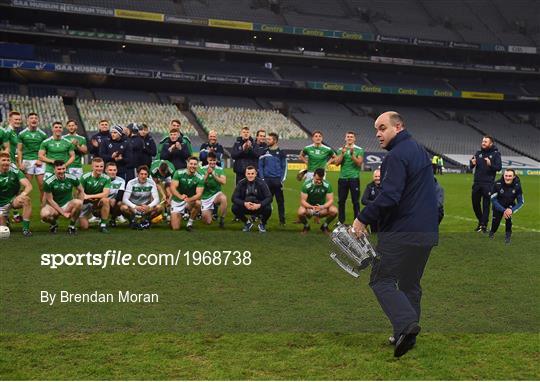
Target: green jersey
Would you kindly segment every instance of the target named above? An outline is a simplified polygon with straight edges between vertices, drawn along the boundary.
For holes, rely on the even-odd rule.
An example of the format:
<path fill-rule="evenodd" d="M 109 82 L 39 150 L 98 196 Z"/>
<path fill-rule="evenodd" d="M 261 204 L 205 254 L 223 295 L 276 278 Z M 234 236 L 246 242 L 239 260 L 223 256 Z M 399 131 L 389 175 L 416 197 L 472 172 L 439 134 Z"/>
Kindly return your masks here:
<path fill-rule="evenodd" d="M 57 178 L 56 175 L 52 175 L 47 178 L 44 182 L 43 187 L 44 192 L 52 193 L 53 199 L 60 207 L 62 207 L 73 199 L 73 189 L 79 186 L 80 184 L 79 180 L 75 177 L 68 173 L 66 173 L 64 178 L 62 179 Z"/>
<path fill-rule="evenodd" d="M 333 149 L 325 145 L 316 146 L 312 144 L 305 147 L 302 152 L 307 157 L 308 161 L 307 168 L 308 172 L 314 172 L 317 168 L 321 168 L 326 169 L 327 162 L 330 160 L 335 153 Z"/>
<path fill-rule="evenodd" d="M 225 175 L 224 171 L 221 167 L 217 166 L 214 169 L 213 174 L 209 174 L 205 182 L 204 177 L 208 168 L 208 165 L 199 168 L 199 173 L 202 177 L 199 187 L 204 187 L 203 196 L 202 194 L 202 199 L 207 199 L 213 196 L 221 191 L 221 184 L 217 181 L 213 175 L 214 174 L 220 177 Z"/>
<path fill-rule="evenodd" d="M 174 174 L 175 170 L 175 169 L 174 165 L 170 162 L 171 161 L 158 159 L 151 162 L 150 173 L 153 179 L 155 180 L 162 181 L 162 182 L 166 181 L 170 181 L 170 177 Z M 159 173 L 159 168 L 163 162 L 167 164 L 169 171 L 169 175 L 165 176 L 161 175 L 160 171 Z"/>
<path fill-rule="evenodd" d="M 62 160 L 66 163 L 68 161 L 70 156 L 69 153 L 74 150 L 74 145 L 68 140 L 63 138 L 57 139 L 53 137 L 49 137 L 42 142 L 39 148 L 41 150 L 45 150 L 45 156 L 50 159 L 55 160 Z M 50 173 L 54 173 L 54 168 L 53 164 L 47 163 L 45 171 Z"/>
<path fill-rule="evenodd" d="M 332 193 L 333 189 L 330 183 L 325 180 L 323 180 L 321 184 L 317 185 L 311 180 L 307 180 L 303 185 L 301 192 L 308 195 L 307 202 L 312 205 L 322 205 L 326 203 L 326 195 Z"/>
<path fill-rule="evenodd" d="M 81 152 L 77 149 L 77 146 L 73 145 L 74 146 L 75 158 L 68 168 L 82 168 L 82 156 Z M 63 138 L 67 139 L 70 143 L 74 140 L 76 140 L 77 141 L 79 146 L 87 145 L 87 141 L 85 137 L 82 136 L 75 133 L 74 135 L 68 134 L 63 136 Z"/>
<path fill-rule="evenodd" d="M 85 194 L 90 195 L 98 194 L 102 192 L 105 188 L 110 189 L 111 187 L 111 181 L 109 176 L 105 174 L 101 174 L 97 177 L 94 176 L 92 172 L 88 172 L 83 175 L 80 180 L 80 184 L 81 184 L 84 190 Z"/>
<path fill-rule="evenodd" d="M 9 142 L 10 146 L 10 158 L 12 163 L 16 163 L 16 151 L 18 140 L 17 134 L 15 130 L 10 126 L 9 125 L 3 129 L 3 137 L 4 138 L 0 137 L 2 147 L 5 143 Z"/>
<path fill-rule="evenodd" d="M 343 159 L 341 163 L 341 166 L 339 178 L 342 179 L 350 179 L 359 178 L 360 172 L 360 166 L 357 166 L 352 159 L 351 156 L 350 148 L 347 148 L 346 152 L 343 155 Z M 354 145 L 353 151 L 355 157 L 364 156 L 364 149 L 358 146 Z M 339 151 L 341 152 L 342 147 Z"/>
<path fill-rule="evenodd" d="M 0 172 L 0 206 L 6 205 L 10 203 L 18 193 L 20 189 L 20 183 L 21 179 L 25 179 L 24 174 L 13 164 L 11 164 L 7 172 L 4 173 Z"/>
<path fill-rule="evenodd" d="M 47 134 L 42 130 L 38 128 L 35 130 L 31 130 L 28 128 L 26 128 L 18 134 L 18 142 L 22 144 L 22 160 L 38 160 L 38 152 L 40 148 L 41 143 L 47 138 Z"/>
<path fill-rule="evenodd" d="M 177 190 L 180 194 L 184 194 L 190 197 L 196 193 L 196 189 L 202 181 L 203 177 L 199 173 L 189 174 L 187 169 L 180 169 L 175 172 L 172 179 L 179 182 Z M 177 202 L 183 201 L 173 195 L 173 200 Z"/>

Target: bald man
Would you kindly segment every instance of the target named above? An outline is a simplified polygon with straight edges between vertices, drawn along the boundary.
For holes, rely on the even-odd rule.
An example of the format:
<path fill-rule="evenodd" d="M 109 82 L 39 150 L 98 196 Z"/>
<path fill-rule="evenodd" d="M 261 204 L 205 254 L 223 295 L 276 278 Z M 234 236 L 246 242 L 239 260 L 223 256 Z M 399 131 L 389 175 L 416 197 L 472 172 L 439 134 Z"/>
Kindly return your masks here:
<path fill-rule="evenodd" d="M 217 166 L 222 167 L 222 158 L 224 154 L 224 150 L 222 145 L 218 143 L 218 136 L 216 130 L 211 130 L 208 134 L 208 141 L 202 144 L 200 148 L 199 154 L 199 158 L 201 161 L 201 166 L 206 166 L 208 163 L 207 159 L 208 153 L 212 152 L 216 155 L 217 161 Z"/>
<path fill-rule="evenodd" d="M 406 129 L 403 119 L 397 112 L 391 111 L 381 114 L 376 120 L 374 126 L 381 148 L 388 151 L 381 165 L 381 188 L 379 196 L 361 211 L 354 222 L 352 230 L 358 237 L 367 234 L 366 226 L 377 223 L 379 228 L 377 249 L 378 257 L 373 263 L 370 284 L 383 310 L 393 326 L 393 336 L 389 341 L 395 345 L 394 356 L 400 357 L 410 350 L 416 343 L 416 337 L 420 331 L 420 303 L 422 292 L 420 281 L 431 250 L 438 242 L 438 212 L 436 192 L 430 157 L 421 145 L 413 139 Z"/>

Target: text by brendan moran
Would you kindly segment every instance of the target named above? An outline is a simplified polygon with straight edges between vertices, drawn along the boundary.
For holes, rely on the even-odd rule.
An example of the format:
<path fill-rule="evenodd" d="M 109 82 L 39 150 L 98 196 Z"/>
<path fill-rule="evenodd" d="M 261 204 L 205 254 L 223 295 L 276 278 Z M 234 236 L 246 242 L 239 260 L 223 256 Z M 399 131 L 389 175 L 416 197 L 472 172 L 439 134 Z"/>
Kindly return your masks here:
<path fill-rule="evenodd" d="M 57 303 L 61 304 L 98 303 L 127 303 L 138 304 L 159 303 L 159 295 L 156 293 L 138 293 L 126 290 L 127 291 L 119 291 L 111 293 L 104 293 L 96 291 L 86 293 L 74 292 L 63 290 L 57 292 L 43 291 L 40 292 L 40 302 L 45 303 L 52 306 Z"/>

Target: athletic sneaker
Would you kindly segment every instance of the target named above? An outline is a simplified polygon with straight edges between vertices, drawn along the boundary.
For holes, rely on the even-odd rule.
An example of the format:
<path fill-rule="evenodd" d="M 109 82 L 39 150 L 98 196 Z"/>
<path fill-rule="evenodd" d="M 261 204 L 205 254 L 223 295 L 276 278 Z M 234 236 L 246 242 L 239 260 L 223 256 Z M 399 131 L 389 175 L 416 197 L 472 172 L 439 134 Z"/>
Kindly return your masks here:
<path fill-rule="evenodd" d="M 225 223 L 224 218 L 225 217 L 219 217 L 219 226 L 220 228 L 224 228 Z"/>
<path fill-rule="evenodd" d="M 50 233 L 55 234 L 57 233 L 58 229 L 58 224 L 52 224 L 54 225 L 50 225 L 49 230 Z"/>
<path fill-rule="evenodd" d="M 28 229 L 23 229 L 22 233 L 24 237 L 31 237 L 33 235 L 31 231 Z"/>
<path fill-rule="evenodd" d="M 108 226 L 100 226 L 99 231 L 101 233 L 103 233 L 108 234 L 109 232 L 108 228 L 106 227 Z"/>
<path fill-rule="evenodd" d="M 507 245 L 511 243 L 511 235 L 508 235 L 508 233 L 505 237 L 505 244 L 507 244 Z"/>
<path fill-rule="evenodd" d="M 265 224 L 261 223 L 258 224 L 258 229 L 260 233 L 266 233 L 266 229 Z"/>
<path fill-rule="evenodd" d="M 325 234 L 329 234 L 329 229 L 327 224 L 325 222 L 322 226 L 321 224 L 320 230 Z"/>
<path fill-rule="evenodd" d="M 494 233 L 490 231 L 488 236 L 490 240 L 491 239 L 494 239 Z"/>
<path fill-rule="evenodd" d="M 111 228 L 115 228 L 117 224 L 116 219 L 111 219 L 109 223 L 109 225 Z"/>
<path fill-rule="evenodd" d="M 100 219 L 98 217 L 94 216 L 93 216 L 89 219 L 88 220 L 89 224 L 92 224 L 99 223 Z"/>
<path fill-rule="evenodd" d="M 69 226 L 67 231 L 68 235 L 76 235 L 77 231 L 77 229 L 75 227 L 71 226 Z"/>
<path fill-rule="evenodd" d="M 126 218 L 124 216 L 120 215 L 121 216 L 118 216 L 116 220 L 117 220 L 118 223 L 123 224 L 127 222 Z"/>
<path fill-rule="evenodd" d="M 482 225 L 479 224 L 474 230 L 476 232 L 481 232 L 482 230 Z"/>
<path fill-rule="evenodd" d="M 149 229 L 151 224 L 149 220 L 146 219 L 139 223 L 139 229 L 143 230 L 148 229 Z"/>
<path fill-rule="evenodd" d="M 481 232 L 485 234 L 486 232 L 487 234 L 487 227 L 485 226 L 481 226 Z"/>
<path fill-rule="evenodd" d="M 249 232 L 253 226 L 253 222 L 249 220 L 245 223 L 245 224 L 242 230 L 244 232 Z"/>
<path fill-rule="evenodd" d="M 303 234 L 307 234 L 310 230 L 310 226 L 308 225 L 304 225 L 304 226 L 301 232 Z"/>
<path fill-rule="evenodd" d="M 188 224 L 186 225 L 186 229 L 189 233 L 190 232 L 193 230 L 193 224 Z"/>

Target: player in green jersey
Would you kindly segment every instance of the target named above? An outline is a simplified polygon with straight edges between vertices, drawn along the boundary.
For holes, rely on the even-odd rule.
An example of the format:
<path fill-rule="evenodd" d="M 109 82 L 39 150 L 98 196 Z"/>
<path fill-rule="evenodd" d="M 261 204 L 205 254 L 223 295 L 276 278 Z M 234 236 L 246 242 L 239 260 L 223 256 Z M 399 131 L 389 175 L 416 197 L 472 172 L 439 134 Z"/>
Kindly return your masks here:
<path fill-rule="evenodd" d="M 78 126 L 75 120 L 68 120 L 66 127 L 68 134 L 64 135 L 63 137 L 71 142 L 74 148 L 75 158 L 73 162 L 68 166 L 68 173 L 69 173 L 79 179 L 83 175 L 82 162 L 82 157 L 88 153 L 87 141 L 85 137 L 77 134 Z"/>
<path fill-rule="evenodd" d="M 56 160 L 60 160 L 64 162 L 67 168 L 75 159 L 74 145 L 70 141 L 62 137 L 63 127 L 61 122 L 54 122 L 52 126 L 52 136 L 48 138 L 41 143 L 38 155 L 39 159 L 47 165 L 45 171 L 46 173 L 45 178 L 53 174 L 55 170 L 53 165 Z"/>
<path fill-rule="evenodd" d="M 11 111 L 8 115 L 8 125 L 4 129 L 4 136 L 2 140 L 8 151 L 11 159 L 11 163 L 16 164 L 16 152 L 18 140 L 17 135 L 17 130 L 19 130 L 22 124 L 22 118 L 20 113 L 16 111 Z"/>
<path fill-rule="evenodd" d="M 190 216 L 185 230 L 191 231 L 193 227 L 193 222 L 200 211 L 201 205 L 201 198 L 204 188 L 201 183 L 203 176 L 197 172 L 198 160 L 195 156 L 187 159 L 187 167 L 184 169 L 176 170 L 173 176 L 170 188 L 172 194 L 171 209 L 171 227 L 174 231 L 180 229 L 182 214 L 189 209 Z"/>
<path fill-rule="evenodd" d="M 343 224 L 345 221 L 345 204 L 350 190 L 354 214 L 354 218 L 358 215 L 360 208 L 360 172 L 364 156 L 364 149 L 356 145 L 356 134 L 350 130 L 345 136 L 345 143 L 339 150 L 339 156 L 335 159 L 335 164 L 341 165 L 338 183 L 338 198 L 339 222 Z"/>
<path fill-rule="evenodd" d="M 109 191 L 111 187 L 111 181 L 108 175 L 104 174 L 104 170 L 105 164 L 102 158 L 98 157 L 94 157 L 91 162 L 92 166 L 92 171 L 82 175 L 80 182 L 84 192 L 83 204 L 79 219 L 80 227 L 85 230 L 89 227 L 89 219 L 92 215 L 101 217 L 99 229 L 100 233 L 108 233 L 107 227 L 110 211 L 110 206 Z"/>
<path fill-rule="evenodd" d="M 217 166 L 217 155 L 213 152 L 208 152 L 207 157 L 208 165 L 200 168 L 199 172 L 203 177 L 200 183 L 199 187 L 203 187 L 203 191 L 201 199 L 202 213 L 202 219 L 204 223 L 211 224 L 213 217 L 213 211 L 215 205 L 219 206 L 219 227 L 224 228 L 224 220 L 227 209 L 227 197 L 222 191 L 222 186 L 226 184 L 226 176 L 224 171 L 221 167 Z"/>
<path fill-rule="evenodd" d="M 45 166 L 42 161 L 39 161 L 38 154 L 41 143 L 47 138 L 47 134 L 39 128 L 39 116 L 35 113 L 29 113 L 27 117 L 27 127 L 18 134 L 17 154 L 17 161 L 19 169 L 25 173 L 27 179 L 30 181 L 35 177 L 37 182 L 41 198 L 43 195 L 43 183 L 45 170 Z"/>
<path fill-rule="evenodd" d="M 62 216 L 70 220 L 67 233 L 71 235 L 76 234 L 76 229 L 75 224 L 79 217 L 83 202 L 80 198 L 84 197 L 84 191 L 78 179 L 67 173 L 65 161 L 60 160 L 53 161 L 54 169 L 54 175 L 47 177 L 44 181 L 44 196 L 45 204 L 41 210 L 41 219 L 50 224 L 49 232 L 53 233 L 57 233 L 58 227 L 57 218 Z M 75 199 L 72 194 L 75 189 L 79 198 Z"/>
<path fill-rule="evenodd" d="M 0 152 L 0 225 L 6 225 L 8 221 L 10 208 L 17 209 L 22 208 L 23 212 L 23 235 L 28 237 L 32 235 L 30 228 L 30 221 L 32 210 L 31 200 L 29 196 L 32 189 L 32 185 L 24 176 L 24 175 L 11 161 L 9 153 L 5 152 Z M 21 192 L 21 185 L 23 189 Z"/>
<path fill-rule="evenodd" d="M 313 179 L 309 180 L 304 183 L 301 191 L 300 206 L 298 210 L 298 219 L 304 225 L 302 233 L 307 233 L 310 229 L 308 221 L 309 217 L 314 217 L 317 223 L 320 217 L 326 217 L 325 221 L 321 226 L 321 230 L 325 233 L 329 233 L 328 224 L 337 216 L 338 210 L 333 204 L 334 200 L 332 187 L 330 183 L 324 180 L 325 170 L 321 168 L 314 170 Z"/>
<path fill-rule="evenodd" d="M 307 169 L 300 172 L 298 176 L 299 181 L 303 179 L 308 180 L 312 179 L 314 171 L 318 168 L 326 169 L 328 165 L 332 163 L 336 157 L 334 150 L 328 146 L 324 145 L 322 132 L 316 130 L 312 135 L 312 144 L 305 147 L 300 154 L 300 159 L 307 164 Z"/>

